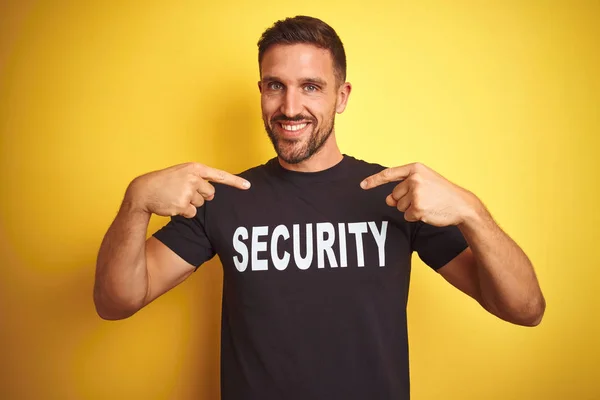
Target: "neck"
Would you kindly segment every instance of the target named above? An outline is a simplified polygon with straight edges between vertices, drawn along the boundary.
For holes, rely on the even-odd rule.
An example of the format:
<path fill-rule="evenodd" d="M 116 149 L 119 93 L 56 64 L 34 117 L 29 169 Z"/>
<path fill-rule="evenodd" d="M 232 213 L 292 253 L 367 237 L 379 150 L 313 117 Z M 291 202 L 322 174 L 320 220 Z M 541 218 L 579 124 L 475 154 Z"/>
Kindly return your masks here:
<path fill-rule="evenodd" d="M 299 172 L 318 172 L 332 167 L 342 161 L 343 156 L 337 144 L 334 131 L 317 152 L 307 159 L 297 164 L 290 164 L 279 158 L 278 159 L 281 166 L 286 169 Z"/>

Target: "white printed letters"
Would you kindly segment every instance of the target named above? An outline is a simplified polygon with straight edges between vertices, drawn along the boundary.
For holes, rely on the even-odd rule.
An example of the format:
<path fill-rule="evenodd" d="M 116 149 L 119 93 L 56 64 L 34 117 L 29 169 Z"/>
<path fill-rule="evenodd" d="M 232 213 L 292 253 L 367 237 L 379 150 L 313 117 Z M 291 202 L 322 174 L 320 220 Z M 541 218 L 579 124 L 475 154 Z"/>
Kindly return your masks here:
<path fill-rule="evenodd" d="M 250 233 L 247 227 L 238 227 L 233 234 L 233 248 L 237 253 L 233 258 L 234 264 L 238 271 L 242 272 L 246 271 L 249 265 L 251 271 L 266 271 L 272 266 L 279 271 L 283 271 L 291 265 L 295 265 L 299 270 L 306 270 L 314 264 L 316 251 L 316 267 L 321 269 L 328 265 L 332 268 L 343 268 L 348 266 L 347 240 L 353 240 L 347 237 L 353 235 L 356 249 L 356 258 L 352 257 L 358 267 L 365 267 L 365 240 L 373 247 L 377 246 L 378 267 L 385 267 L 385 247 L 388 222 L 382 221 L 379 228 L 376 222 L 337 223 L 337 236 L 335 227 L 332 223 L 324 222 L 314 224 L 310 223 L 303 225 L 293 223 L 291 235 L 287 225 L 278 225 L 271 232 L 268 226 L 260 226 L 250 227 Z M 292 240 L 292 255 L 288 251 L 278 252 L 278 243 Z M 315 232 L 316 248 L 313 250 L 313 228 Z"/>

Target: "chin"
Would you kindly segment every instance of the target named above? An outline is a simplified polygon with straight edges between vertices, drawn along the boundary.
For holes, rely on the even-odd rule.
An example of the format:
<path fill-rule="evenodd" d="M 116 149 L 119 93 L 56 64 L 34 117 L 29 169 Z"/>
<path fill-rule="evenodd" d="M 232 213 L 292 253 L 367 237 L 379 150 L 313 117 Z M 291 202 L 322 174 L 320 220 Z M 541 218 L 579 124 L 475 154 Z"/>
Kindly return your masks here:
<path fill-rule="evenodd" d="M 265 128 L 270 139 L 277 154 L 280 159 L 289 164 L 298 164 L 310 158 L 320 150 L 330 136 L 333 130 L 333 125 L 326 130 L 327 134 L 323 135 L 316 123 L 312 123 L 310 127 L 307 131 L 301 133 L 295 137 L 286 134 L 282 132 L 275 126 L 271 126 L 265 122 Z"/>
<path fill-rule="evenodd" d="M 307 154 L 306 145 L 302 143 L 286 144 L 285 143 L 282 147 L 281 142 L 276 146 L 276 152 L 279 158 L 289 164 L 297 164 L 309 158 L 310 158 L 311 154 Z"/>

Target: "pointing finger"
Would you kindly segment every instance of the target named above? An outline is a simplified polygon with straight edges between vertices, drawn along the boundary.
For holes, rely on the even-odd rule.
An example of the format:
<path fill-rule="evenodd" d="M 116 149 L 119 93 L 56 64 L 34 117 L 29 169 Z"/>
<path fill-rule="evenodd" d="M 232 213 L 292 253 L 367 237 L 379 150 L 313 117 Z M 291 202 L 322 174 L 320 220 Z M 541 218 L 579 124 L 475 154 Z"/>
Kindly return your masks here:
<path fill-rule="evenodd" d="M 402 180 L 408 177 L 413 171 L 413 165 L 403 165 L 405 166 L 394 167 L 385 169 L 376 174 L 370 176 L 366 178 L 361 182 L 360 186 L 364 189 L 371 189 L 386 183 Z"/>
<path fill-rule="evenodd" d="M 224 171 L 205 166 L 201 174 L 202 178 L 206 179 L 213 182 L 223 184 L 241 189 L 248 189 L 250 186 L 250 182 L 240 177 Z"/>

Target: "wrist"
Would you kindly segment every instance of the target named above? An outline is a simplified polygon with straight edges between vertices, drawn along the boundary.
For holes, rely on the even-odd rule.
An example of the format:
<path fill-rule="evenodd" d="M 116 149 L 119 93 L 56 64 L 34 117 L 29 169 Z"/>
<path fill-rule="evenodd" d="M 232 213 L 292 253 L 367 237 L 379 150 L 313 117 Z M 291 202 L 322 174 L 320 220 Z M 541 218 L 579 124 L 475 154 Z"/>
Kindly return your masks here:
<path fill-rule="evenodd" d="M 469 192 L 468 194 L 468 198 L 465 203 L 466 203 L 462 213 L 460 221 L 458 225 L 463 228 L 473 228 L 479 226 L 483 223 L 489 218 L 489 214 L 486 208 L 482 202 L 473 194 Z"/>
<path fill-rule="evenodd" d="M 136 177 L 129 185 L 126 190 L 124 198 L 122 204 L 121 208 L 123 212 L 134 214 L 147 215 L 151 215 L 151 213 L 148 209 L 144 201 L 142 200 L 144 197 L 140 192 L 139 183 Z"/>

